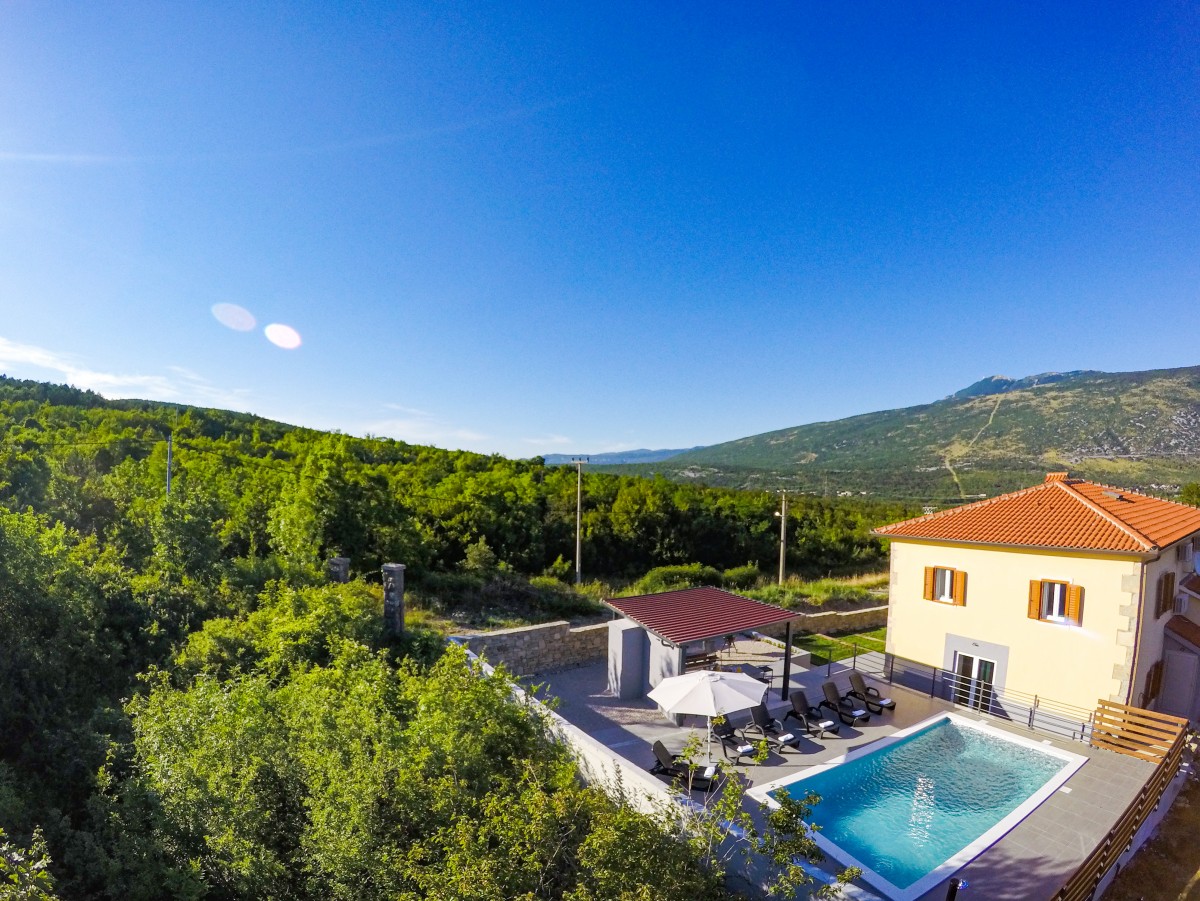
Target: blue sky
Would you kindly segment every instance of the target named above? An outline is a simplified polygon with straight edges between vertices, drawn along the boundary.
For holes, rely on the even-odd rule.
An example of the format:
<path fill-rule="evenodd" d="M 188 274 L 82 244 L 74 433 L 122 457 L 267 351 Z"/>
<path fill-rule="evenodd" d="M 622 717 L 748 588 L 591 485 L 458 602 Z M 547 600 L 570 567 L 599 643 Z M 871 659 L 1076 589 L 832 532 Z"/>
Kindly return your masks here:
<path fill-rule="evenodd" d="M 793 425 L 935 400 L 985 376 L 1074 369 L 1132 370 L 1200 364 L 1190 335 L 1200 283 L 1200 11 L 1191 4 L 601 4 L 255 4 L 27 3 L 0 4 L 0 372 L 134 396 L 240 409 L 298 424 L 520 456 L 708 444 Z M 236 304 L 255 316 L 254 330 L 227 329 L 212 313 L 215 304 Z M 303 344 L 284 350 L 263 336 L 268 323 L 293 327 Z"/>

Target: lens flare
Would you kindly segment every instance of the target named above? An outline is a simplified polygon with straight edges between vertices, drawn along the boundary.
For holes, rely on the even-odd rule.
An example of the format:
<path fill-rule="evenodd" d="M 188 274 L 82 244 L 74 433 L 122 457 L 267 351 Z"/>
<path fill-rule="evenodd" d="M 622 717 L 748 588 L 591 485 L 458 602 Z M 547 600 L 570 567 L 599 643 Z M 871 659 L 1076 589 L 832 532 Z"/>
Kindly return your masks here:
<path fill-rule="evenodd" d="M 244 332 L 253 330 L 256 325 L 256 319 L 249 311 L 238 305 L 230 303 L 217 303 L 212 306 L 211 311 L 219 323 L 231 329 Z"/>
<path fill-rule="evenodd" d="M 297 349 L 302 343 L 301 337 L 295 329 L 287 325 L 276 323 L 271 323 L 264 328 L 264 333 L 268 340 L 277 346 L 284 349 Z"/>

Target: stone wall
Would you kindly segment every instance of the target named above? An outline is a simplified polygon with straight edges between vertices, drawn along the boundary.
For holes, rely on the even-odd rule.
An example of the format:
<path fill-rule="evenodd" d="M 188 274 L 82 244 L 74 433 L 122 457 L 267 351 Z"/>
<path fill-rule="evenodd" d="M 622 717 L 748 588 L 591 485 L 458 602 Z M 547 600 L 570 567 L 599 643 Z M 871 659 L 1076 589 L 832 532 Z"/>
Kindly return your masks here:
<path fill-rule="evenodd" d="M 557 621 L 552 623 L 502 630 L 461 637 L 471 651 L 494 665 L 502 662 L 514 675 L 531 675 L 602 662 L 607 659 L 608 639 L 608 622 L 573 629 L 567 621 Z"/>
<path fill-rule="evenodd" d="M 817 613 L 806 613 L 798 612 L 792 627 L 793 635 L 801 631 L 832 635 L 882 627 L 887 624 L 888 606 L 882 606 L 850 611 L 832 611 Z M 785 624 L 779 624 L 758 629 L 762 634 L 779 639 L 783 639 L 785 632 Z"/>

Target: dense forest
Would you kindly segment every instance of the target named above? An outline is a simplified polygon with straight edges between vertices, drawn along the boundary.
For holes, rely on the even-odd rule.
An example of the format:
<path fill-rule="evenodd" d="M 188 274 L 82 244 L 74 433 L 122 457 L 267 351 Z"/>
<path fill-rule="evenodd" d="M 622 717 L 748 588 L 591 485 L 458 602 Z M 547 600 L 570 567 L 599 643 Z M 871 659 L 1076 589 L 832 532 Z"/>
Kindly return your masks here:
<path fill-rule="evenodd" d="M 479 678 L 434 628 L 414 628 L 401 641 L 382 634 L 378 573 L 383 562 L 406 563 L 415 602 L 452 618 L 498 600 L 535 617 L 588 608 L 588 596 L 565 585 L 574 548 L 575 472 L 542 464 L 299 429 L 242 414 L 135 401 L 113 401 L 70 388 L 0 378 L 0 829 L 0 880 L 27 898 L 707 898 L 723 897 L 719 869 L 700 846 L 578 784 L 573 765 L 533 710 L 510 701 L 507 676 Z M 776 497 L 609 475 L 586 474 L 583 557 L 589 577 L 624 585 L 654 567 L 693 563 L 724 570 L 777 559 Z M 791 506 L 790 566 L 813 575 L 876 569 L 883 558 L 869 527 L 912 511 L 797 497 Z M 324 560 L 348 556 L 358 578 L 345 585 L 326 584 Z"/>

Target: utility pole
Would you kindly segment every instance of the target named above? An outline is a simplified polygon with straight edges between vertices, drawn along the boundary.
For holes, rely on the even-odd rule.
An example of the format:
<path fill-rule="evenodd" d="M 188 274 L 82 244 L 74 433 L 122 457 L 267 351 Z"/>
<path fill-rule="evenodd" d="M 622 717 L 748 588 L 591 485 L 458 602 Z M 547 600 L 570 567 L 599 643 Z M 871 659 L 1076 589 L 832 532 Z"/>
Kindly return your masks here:
<path fill-rule="evenodd" d="M 788 511 L 786 490 L 781 492 L 782 498 L 782 504 L 781 513 L 776 514 L 780 517 L 781 522 L 780 543 L 779 572 L 779 585 L 782 586 L 785 580 L 786 560 L 787 516 Z"/>
<path fill-rule="evenodd" d="M 173 432 L 168 432 L 167 450 L 166 473 L 166 497 L 169 501 L 170 496 L 171 484 L 172 454 Z"/>
<path fill-rule="evenodd" d="M 585 457 L 575 457 L 572 462 L 577 466 L 577 499 L 575 569 L 575 583 L 578 587 L 581 583 L 581 520 L 582 498 L 582 465 L 591 458 Z"/>

